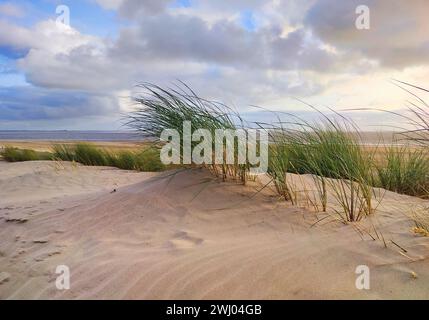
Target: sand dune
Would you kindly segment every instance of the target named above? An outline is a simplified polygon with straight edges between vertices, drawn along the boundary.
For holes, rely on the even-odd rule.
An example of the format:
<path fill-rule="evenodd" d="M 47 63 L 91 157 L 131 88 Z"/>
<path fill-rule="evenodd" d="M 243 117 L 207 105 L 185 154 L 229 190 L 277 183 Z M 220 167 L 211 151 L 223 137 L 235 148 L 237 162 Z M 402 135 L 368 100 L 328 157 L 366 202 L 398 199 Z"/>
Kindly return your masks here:
<path fill-rule="evenodd" d="M 337 222 L 312 224 L 323 216 L 278 200 L 269 188 L 255 195 L 255 185 L 244 187 L 234 183 L 221 183 L 202 170 L 157 174 L 128 172 L 109 168 L 86 167 L 63 163 L 46 162 L 0 163 L 0 298 L 18 299 L 22 298 L 157 299 L 287 299 L 409 298 L 429 299 L 429 239 L 409 232 L 413 224 L 403 213 L 411 207 L 425 201 L 388 192 L 375 217 L 359 224 L 364 229 L 376 224 L 378 232 L 384 236 L 387 248 L 381 240 L 373 240 L 368 236 L 362 238 L 352 225 L 344 225 Z M 57 291 L 55 283 L 57 265 L 68 265 L 71 271 L 71 289 Z M 371 290 L 358 290 L 355 285 L 357 265 L 366 265 L 371 269 Z"/>

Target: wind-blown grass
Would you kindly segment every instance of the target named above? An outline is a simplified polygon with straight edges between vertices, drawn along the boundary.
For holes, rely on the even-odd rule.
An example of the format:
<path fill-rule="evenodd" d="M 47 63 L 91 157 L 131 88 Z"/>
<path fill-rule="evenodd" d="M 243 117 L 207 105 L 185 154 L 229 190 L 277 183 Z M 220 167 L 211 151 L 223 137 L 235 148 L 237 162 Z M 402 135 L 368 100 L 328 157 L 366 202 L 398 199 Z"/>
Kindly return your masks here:
<path fill-rule="evenodd" d="M 74 161 L 78 162 L 85 165 L 92 166 L 107 166 L 108 162 L 106 156 L 106 151 L 99 149 L 91 144 L 83 143 L 79 143 L 73 146 L 74 150 Z M 53 155 L 57 156 L 56 154 Z"/>
<path fill-rule="evenodd" d="M 66 161 L 75 161 L 75 146 L 72 146 L 64 144 L 56 144 L 52 146 L 52 151 L 54 159 L 56 159 Z"/>
<path fill-rule="evenodd" d="M 426 197 L 429 193 L 429 160 L 427 152 L 423 149 L 404 147 L 391 147 L 386 150 L 386 160 L 376 166 L 377 174 L 377 185 L 385 189 L 399 193 L 415 196 Z"/>
<path fill-rule="evenodd" d="M 53 145 L 53 158 L 58 160 L 79 162 L 79 163 L 90 166 L 111 166 L 126 170 L 149 171 L 160 171 L 166 168 L 165 167 L 160 160 L 159 150 L 153 147 L 149 147 L 144 150 L 138 152 L 124 151 L 115 152 L 102 149 L 87 143 L 79 143 L 75 145 Z"/>
<path fill-rule="evenodd" d="M 20 149 L 12 147 L 5 147 L 3 151 L 0 154 L 3 158 L 5 161 L 12 162 L 32 161 L 41 160 L 51 160 L 52 154 L 48 152 L 41 152 L 33 150 L 27 149 Z"/>
<path fill-rule="evenodd" d="M 270 146 L 269 151 L 269 160 L 268 173 L 271 177 L 278 193 L 287 201 L 291 201 L 293 205 L 295 203 L 293 193 L 293 187 L 288 184 L 287 172 L 288 172 L 291 165 L 289 161 L 289 148 L 285 141 L 281 141 L 283 137 L 279 136 L 281 137 L 277 137 L 275 143 Z"/>
<path fill-rule="evenodd" d="M 130 113 L 127 125 L 136 130 L 144 137 L 149 138 L 159 138 L 164 129 L 175 129 L 183 136 L 183 123 L 186 121 L 191 121 L 192 131 L 202 128 L 210 130 L 221 129 L 237 129 L 231 116 L 232 111 L 224 104 L 204 99 L 200 97 L 186 85 L 182 83 L 177 89 L 164 89 L 156 85 L 150 84 L 142 84 L 137 86 L 145 90 L 145 94 L 134 99 L 138 104 L 138 108 L 134 111 Z"/>
<path fill-rule="evenodd" d="M 191 134 L 198 129 L 207 129 L 211 134 L 212 142 L 214 151 L 215 142 L 215 130 L 219 129 L 224 130 L 233 130 L 237 129 L 236 120 L 240 123 L 241 118 L 227 106 L 221 103 L 207 100 L 200 97 L 184 83 L 180 83 L 175 89 L 165 89 L 153 84 L 143 84 L 138 86 L 145 91 L 142 96 L 135 98 L 137 105 L 137 109 L 128 115 L 127 125 L 141 134 L 145 138 L 155 139 L 156 144 L 163 144 L 160 140 L 161 134 L 164 130 L 176 130 L 180 135 L 181 139 L 179 149 L 181 164 L 183 160 L 184 139 L 190 139 L 184 131 L 183 124 L 188 120 L 191 124 Z M 224 163 L 219 165 L 209 165 L 208 167 L 217 175 L 221 175 L 224 180 L 228 177 L 238 177 L 245 183 L 248 169 L 247 164 L 226 164 L 224 155 Z M 191 146 L 191 151 L 200 142 L 192 141 Z M 210 157 L 214 158 L 214 153 Z"/>
<path fill-rule="evenodd" d="M 399 87 L 409 93 L 413 97 L 415 98 L 415 101 L 408 101 L 409 105 L 408 110 L 408 114 L 401 114 L 393 113 L 398 115 L 405 121 L 408 126 L 412 126 L 414 129 L 405 130 L 400 133 L 408 141 L 426 146 L 429 146 L 429 106 L 424 99 L 423 99 L 417 94 L 406 88 L 407 87 L 420 91 L 418 92 L 429 93 L 428 89 L 405 82 L 396 80 L 395 81 Z M 402 85 L 406 86 L 405 88 Z"/>
<path fill-rule="evenodd" d="M 335 121 L 323 116 L 319 124 L 312 124 L 300 119 L 293 121 L 294 129 L 286 128 L 282 125 L 276 127 L 271 135 L 273 143 L 271 148 L 269 173 L 272 177 L 278 190 L 286 199 L 290 200 L 292 192 L 291 187 L 287 180 L 287 172 L 299 174 L 311 174 L 314 180 L 322 209 L 326 212 L 328 200 L 328 189 L 335 199 L 341 210 L 334 208 L 340 219 L 345 222 L 358 221 L 373 211 L 372 200 L 373 195 L 372 186 L 373 180 L 371 172 L 372 162 L 371 155 L 363 151 L 360 143 L 357 139 L 358 134 L 352 130 L 354 126 L 345 121 Z"/>
<path fill-rule="evenodd" d="M 287 173 L 312 174 L 316 185 L 322 210 L 327 211 L 328 188 L 342 210 L 336 211 L 343 221 L 358 221 L 373 211 L 372 200 L 372 158 L 368 153 L 364 152 L 355 134 L 354 126 L 346 121 L 334 121 L 323 115 L 320 124 L 311 124 L 299 119 L 294 121 L 294 130 L 281 126 L 268 129 L 258 124 L 262 128 L 270 132 L 272 143 L 270 147 L 268 173 L 271 177 L 279 194 L 286 200 L 295 202 L 294 187 L 287 181 Z M 185 132 L 182 127 L 185 121 L 191 121 L 191 133 L 200 128 L 210 130 L 213 139 L 216 129 L 237 129 L 237 118 L 242 125 L 242 118 L 225 105 L 201 98 L 183 83 L 175 89 L 166 89 L 150 84 L 140 85 L 146 91 L 143 96 L 135 99 L 138 105 L 137 109 L 129 115 L 128 126 L 138 131 L 146 138 L 159 138 L 165 129 L 175 129 L 181 136 L 180 155 L 183 156 Z M 249 165 L 228 165 L 224 163 L 219 174 L 219 165 L 209 167 L 214 173 L 223 177 L 239 175 L 244 181 Z M 194 141 L 192 148 L 198 143 Z"/>
<path fill-rule="evenodd" d="M 158 149 L 154 148 L 148 148 L 144 150 L 137 152 L 127 151 L 123 151 L 115 153 L 106 151 L 105 157 L 110 166 L 113 166 L 121 169 L 130 170 L 135 170 L 139 171 L 152 172 L 161 171 L 167 168 L 160 160 L 160 153 Z"/>
<path fill-rule="evenodd" d="M 5 161 L 12 162 L 47 160 L 57 160 L 77 162 L 89 166 L 110 166 L 126 170 L 132 170 L 152 172 L 165 170 L 166 166 L 160 161 L 160 150 L 154 147 L 147 147 L 143 150 L 139 151 L 112 151 L 100 148 L 88 143 L 78 143 L 74 145 L 66 144 L 57 144 L 52 146 L 52 152 L 42 152 L 26 149 L 20 149 L 12 147 L 5 147 L 0 154 Z"/>

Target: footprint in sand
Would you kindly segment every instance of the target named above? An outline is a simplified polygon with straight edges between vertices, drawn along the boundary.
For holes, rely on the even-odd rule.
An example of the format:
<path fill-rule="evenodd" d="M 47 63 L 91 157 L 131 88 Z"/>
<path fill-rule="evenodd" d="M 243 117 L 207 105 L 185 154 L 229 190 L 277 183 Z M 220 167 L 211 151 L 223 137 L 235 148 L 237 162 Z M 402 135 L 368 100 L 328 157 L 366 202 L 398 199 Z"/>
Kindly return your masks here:
<path fill-rule="evenodd" d="M 175 234 L 174 234 L 172 239 L 167 241 L 166 243 L 166 247 L 173 249 L 189 249 L 202 244 L 204 241 L 204 239 L 189 235 L 188 232 L 182 231 L 180 231 Z"/>

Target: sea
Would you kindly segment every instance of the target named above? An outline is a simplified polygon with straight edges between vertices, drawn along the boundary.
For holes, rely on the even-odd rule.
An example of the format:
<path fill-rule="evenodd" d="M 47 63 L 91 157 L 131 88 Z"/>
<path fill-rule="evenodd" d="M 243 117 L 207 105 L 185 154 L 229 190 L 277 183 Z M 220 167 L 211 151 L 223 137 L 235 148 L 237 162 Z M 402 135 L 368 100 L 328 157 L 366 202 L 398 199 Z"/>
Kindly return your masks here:
<path fill-rule="evenodd" d="M 65 141 L 69 140 L 76 141 L 134 141 L 143 140 L 141 136 L 137 132 L 129 131 L 81 131 L 57 130 L 53 131 L 19 130 L 0 130 L 0 140 L 24 140 L 55 141 Z"/>
<path fill-rule="evenodd" d="M 4 140 L 35 141 L 86 141 L 101 142 L 106 141 L 110 142 L 121 141 L 144 141 L 148 139 L 143 137 L 138 132 L 132 131 L 85 131 L 63 130 L 48 131 L 30 130 L 0 130 L 0 141 Z M 403 140 L 393 139 L 394 137 L 401 138 L 391 131 L 377 132 L 371 132 L 361 132 L 360 137 L 364 145 L 374 145 L 387 144 L 402 145 L 406 143 Z"/>

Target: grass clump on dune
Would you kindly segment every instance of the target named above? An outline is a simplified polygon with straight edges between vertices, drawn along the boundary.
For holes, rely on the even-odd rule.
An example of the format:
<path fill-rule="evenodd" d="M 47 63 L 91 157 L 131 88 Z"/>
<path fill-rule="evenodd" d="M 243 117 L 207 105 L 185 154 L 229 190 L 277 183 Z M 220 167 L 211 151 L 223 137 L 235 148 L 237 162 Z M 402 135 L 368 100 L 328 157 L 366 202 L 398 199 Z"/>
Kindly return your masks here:
<path fill-rule="evenodd" d="M 160 160 L 158 149 L 150 147 L 142 151 L 137 152 L 129 151 L 123 151 L 115 152 L 102 149 L 87 143 L 81 143 L 74 145 L 54 145 L 53 150 L 53 155 L 54 159 L 66 161 L 73 161 L 90 166 L 111 166 L 126 170 L 149 171 L 160 171 L 165 169 L 165 167 Z"/>
<path fill-rule="evenodd" d="M 20 149 L 12 147 L 5 147 L 3 151 L 0 154 L 3 158 L 5 161 L 12 162 L 32 161 L 43 160 L 51 160 L 52 158 L 52 154 L 48 152 L 41 152 L 33 150 L 27 149 Z"/>
<path fill-rule="evenodd" d="M 386 160 L 376 167 L 378 180 L 377 185 L 383 188 L 395 192 L 414 196 L 427 197 L 429 190 L 429 160 L 427 152 L 421 149 L 412 149 L 404 147 L 389 147 L 386 152 Z"/>
<path fill-rule="evenodd" d="M 160 153 L 159 149 L 155 148 L 148 148 L 148 149 L 135 153 L 136 164 L 135 166 L 136 170 L 141 171 L 161 171 L 166 169 L 166 167 L 160 160 Z"/>
<path fill-rule="evenodd" d="M 268 173 L 271 177 L 274 184 L 279 195 L 283 197 L 285 201 L 290 201 L 295 204 L 294 198 L 295 199 L 293 187 L 288 183 L 287 173 L 291 165 L 289 161 L 289 148 L 287 144 L 283 141 L 281 141 L 283 137 L 276 137 L 277 140 L 270 146 L 269 151 L 269 160 Z"/>
<path fill-rule="evenodd" d="M 107 165 L 106 155 L 105 151 L 94 146 L 88 143 L 78 143 L 74 145 L 61 144 L 63 145 L 53 145 L 53 155 L 54 159 L 66 161 L 71 161 L 78 162 L 85 165 L 94 166 L 102 166 Z"/>
<path fill-rule="evenodd" d="M 130 170 L 134 170 L 136 167 L 136 157 L 134 152 L 128 151 L 124 151 L 116 153 L 110 152 L 105 151 L 104 155 L 105 157 L 105 161 L 110 164 L 110 166 L 116 167 L 121 169 Z"/>
<path fill-rule="evenodd" d="M 142 151 L 136 152 L 131 151 L 109 152 L 105 154 L 107 163 L 111 166 L 127 170 L 133 170 L 151 172 L 161 171 L 166 168 L 164 164 L 160 161 L 160 153 L 158 149 L 153 148 L 149 148 Z"/>
<path fill-rule="evenodd" d="M 333 208 L 343 222 L 360 221 L 366 215 L 371 214 L 373 210 L 372 201 L 372 156 L 363 151 L 357 136 L 346 122 L 342 123 L 323 116 L 322 121 L 317 124 L 312 124 L 299 119 L 293 121 L 294 129 L 277 127 L 272 135 L 273 144 L 271 148 L 269 173 L 277 185 L 281 185 L 280 190 L 287 194 L 291 194 L 287 182 L 282 182 L 288 172 L 299 174 L 311 174 L 315 183 L 320 205 L 323 211 L 326 211 L 328 202 L 328 189 L 338 205 Z"/>
<path fill-rule="evenodd" d="M 180 155 L 181 163 L 187 165 L 195 165 L 194 162 L 186 163 L 183 156 L 184 144 L 185 139 L 191 140 L 187 134 L 184 130 L 184 124 L 189 122 L 191 126 L 190 130 L 191 136 L 197 129 L 205 129 L 210 132 L 212 144 L 212 150 L 214 150 L 216 142 L 215 130 L 234 130 L 238 128 L 234 120 L 234 116 L 241 120 L 238 114 L 234 113 L 230 108 L 221 103 L 207 100 L 200 97 L 184 83 L 180 83 L 175 89 L 170 88 L 165 89 L 153 84 L 143 84 L 139 86 L 145 91 L 143 95 L 134 99 L 138 105 L 136 110 L 129 114 L 127 125 L 136 130 L 145 138 L 156 139 L 155 144 L 162 145 L 163 141 L 160 140 L 161 135 L 164 130 L 175 130 L 180 136 L 180 144 L 176 150 Z M 224 180 L 228 177 L 238 177 L 245 182 L 248 166 L 244 164 L 226 164 L 224 155 L 224 164 L 214 164 L 214 153 L 207 156 L 212 159 L 211 164 L 202 164 L 212 170 L 217 176 L 222 176 Z M 200 142 L 192 140 L 191 143 L 191 153 Z M 237 148 L 234 148 L 235 158 L 237 158 Z"/>
<path fill-rule="evenodd" d="M 92 166 L 108 166 L 109 164 L 106 157 L 106 151 L 105 151 L 87 143 L 79 143 L 74 146 L 74 161 L 78 162 L 85 165 Z"/>
<path fill-rule="evenodd" d="M 301 120 L 292 122 L 295 123 L 293 131 L 282 126 L 269 129 L 257 123 L 262 129 L 267 129 L 271 137 L 268 172 L 280 195 L 289 201 L 295 202 L 296 194 L 293 185 L 288 182 L 287 177 L 288 172 L 313 175 L 316 183 L 322 210 L 326 211 L 327 205 L 328 187 L 341 209 L 336 211 L 343 221 L 358 221 L 373 211 L 372 200 L 372 158 L 364 151 L 346 123 L 332 121 L 324 115 L 321 124 L 313 125 Z M 180 86 L 176 89 L 164 89 L 158 86 L 145 83 L 142 87 L 146 94 L 135 101 L 139 104 L 138 109 L 129 115 L 128 126 L 140 132 L 146 138 L 159 138 L 164 130 L 173 129 L 180 135 L 181 139 L 178 149 L 183 162 L 184 137 L 185 133 L 183 127 L 186 120 L 191 123 L 191 134 L 196 130 L 201 128 L 210 130 L 213 139 L 216 129 L 237 129 L 237 124 L 232 120 L 234 116 L 243 123 L 239 115 L 235 114 L 225 105 L 200 98 L 187 85 Z M 208 167 L 222 177 L 239 175 L 244 181 L 249 165 L 222 165 L 213 165 Z M 192 148 L 199 143 L 192 141 Z"/>
<path fill-rule="evenodd" d="M 78 143 L 73 145 L 65 144 L 57 144 L 52 147 L 52 152 L 43 152 L 27 149 L 20 149 L 12 147 L 6 147 L 0 152 L 0 156 L 6 161 L 11 162 L 34 161 L 43 160 L 56 160 L 77 162 L 89 166 L 109 166 L 116 167 L 120 169 L 153 172 L 165 170 L 166 166 L 160 161 L 160 152 L 158 148 L 152 147 L 147 147 L 141 151 L 111 151 L 100 148 L 88 143 Z"/>
<path fill-rule="evenodd" d="M 139 105 L 138 109 L 130 114 L 127 125 L 136 130 L 144 137 L 149 138 L 159 138 L 164 129 L 175 129 L 184 137 L 183 126 L 184 121 L 191 121 L 192 131 L 202 128 L 210 130 L 221 129 L 235 129 L 236 127 L 230 115 L 230 109 L 223 104 L 207 100 L 200 97 L 187 86 L 183 84 L 176 89 L 164 89 L 156 85 L 150 84 L 142 84 L 139 87 L 145 90 L 145 95 L 134 99 Z"/>
<path fill-rule="evenodd" d="M 56 144 L 52 146 L 52 148 L 53 158 L 56 159 L 66 161 L 75 161 L 74 154 L 74 147 L 66 144 Z"/>

